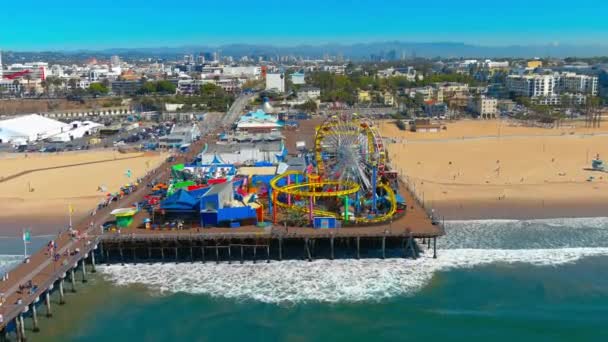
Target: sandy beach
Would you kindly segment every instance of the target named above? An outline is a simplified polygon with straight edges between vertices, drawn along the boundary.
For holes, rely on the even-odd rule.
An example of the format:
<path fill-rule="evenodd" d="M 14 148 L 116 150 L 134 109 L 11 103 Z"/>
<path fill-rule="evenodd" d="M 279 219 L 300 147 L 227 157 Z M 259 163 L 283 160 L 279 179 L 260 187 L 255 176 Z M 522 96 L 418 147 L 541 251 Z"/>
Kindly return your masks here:
<path fill-rule="evenodd" d="M 123 185 L 134 181 L 156 167 L 165 159 L 166 155 L 158 153 L 134 153 L 122 154 L 115 151 L 85 151 L 56 154 L 29 154 L 26 158 L 25 154 L 10 154 L 2 156 L 0 160 L 0 177 L 5 180 L 0 182 L 0 235 L 13 235 L 18 233 L 25 227 L 19 226 L 20 219 L 25 218 L 35 234 L 55 233 L 68 224 L 68 208 L 71 203 L 74 211 L 72 219 L 77 220 L 87 215 L 105 195 L 107 191 L 100 191 L 100 187 L 114 193 Z M 126 177 L 129 169 L 132 177 Z"/>
<path fill-rule="evenodd" d="M 416 133 L 401 131 L 392 123 L 384 122 L 381 126 L 382 135 L 397 142 L 389 144 L 388 149 L 393 166 L 402 173 L 419 198 L 448 218 L 455 219 L 500 218 L 528 218 L 606 216 L 608 211 L 608 173 L 590 171 L 591 161 L 598 154 L 602 157 L 608 157 L 608 129 L 576 127 L 554 129 L 518 127 L 503 121 L 462 121 L 446 124 L 447 129 L 438 133 Z"/>

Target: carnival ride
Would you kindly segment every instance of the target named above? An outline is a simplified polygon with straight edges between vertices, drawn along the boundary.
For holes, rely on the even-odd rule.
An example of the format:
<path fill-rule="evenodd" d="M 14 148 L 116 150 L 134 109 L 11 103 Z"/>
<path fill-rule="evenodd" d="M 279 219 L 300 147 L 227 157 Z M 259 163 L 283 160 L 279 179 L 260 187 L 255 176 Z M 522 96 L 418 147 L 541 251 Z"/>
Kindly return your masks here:
<path fill-rule="evenodd" d="M 314 159 L 305 172 L 288 171 L 277 176 L 270 182 L 270 204 L 275 224 L 279 208 L 307 214 L 311 223 L 315 217 L 330 217 L 342 220 L 343 223 L 366 224 L 389 221 L 397 211 L 397 201 L 395 192 L 384 175 L 387 170 L 385 148 L 381 137 L 371 121 L 354 114 L 350 116 L 334 117 L 326 121 L 316 129 Z"/>

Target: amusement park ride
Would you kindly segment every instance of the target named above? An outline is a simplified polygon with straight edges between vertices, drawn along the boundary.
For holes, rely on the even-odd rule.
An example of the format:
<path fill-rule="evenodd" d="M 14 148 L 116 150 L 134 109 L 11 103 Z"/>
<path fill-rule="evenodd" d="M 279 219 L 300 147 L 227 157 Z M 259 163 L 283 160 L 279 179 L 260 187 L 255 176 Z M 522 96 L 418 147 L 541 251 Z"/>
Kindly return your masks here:
<path fill-rule="evenodd" d="M 403 210 L 398 204 L 396 192 L 398 188 L 396 173 L 388 168 L 386 151 L 381 136 L 371 120 L 353 114 L 328 119 L 316 129 L 314 155 L 305 172 L 289 171 L 275 177 L 270 183 L 270 199 L 273 222 L 277 224 L 277 212 L 291 210 L 307 215 L 312 225 L 316 217 L 340 220 L 343 225 L 365 225 L 390 221 L 396 213 Z"/>

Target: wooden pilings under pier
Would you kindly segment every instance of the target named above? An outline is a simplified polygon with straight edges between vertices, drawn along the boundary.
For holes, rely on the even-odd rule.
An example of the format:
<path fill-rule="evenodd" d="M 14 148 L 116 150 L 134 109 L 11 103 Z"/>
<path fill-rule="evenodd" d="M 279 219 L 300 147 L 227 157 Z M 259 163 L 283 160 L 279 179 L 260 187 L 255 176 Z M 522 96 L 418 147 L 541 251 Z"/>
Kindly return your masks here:
<path fill-rule="evenodd" d="M 338 258 L 370 258 L 419 257 L 420 247 L 416 240 L 423 238 L 427 241 L 436 240 L 436 236 L 416 236 L 410 231 L 397 233 L 385 231 L 380 234 L 367 234 L 356 229 L 326 230 L 310 230 L 309 234 L 305 234 L 300 231 L 290 234 L 268 230 L 245 231 L 238 229 L 227 229 L 211 228 L 185 234 L 180 231 L 157 233 L 142 233 L 104 235 L 102 241 L 106 263 L 115 262 L 165 262 L 169 260 L 176 262 L 212 261 L 216 263 L 237 261 L 242 263 L 246 260 L 255 263 L 261 260 L 271 260 L 298 259 L 312 261 L 316 258 L 324 258 L 332 260 Z M 433 253 L 436 258 L 436 244 Z"/>
<path fill-rule="evenodd" d="M 59 306 L 66 304 L 64 285 L 65 279 L 69 278 L 71 285 L 71 292 L 76 292 L 77 281 L 76 271 L 82 272 L 82 284 L 87 281 L 87 271 L 88 266 L 86 260 L 90 260 L 91 273 L 95 271 L 95 251 L 97 244 L 97 240 L 84 251 L 72 255 L 69 261 L 53 266 L 53 270 L 42 283 L 33 283 L 37 287 L 27 288 L 19 288 L 17 292 L 21 296 L 16 302 L 12 303 L 5 302 L 0 308 L 0 313 L 3 319 L 0 323 L 0 341 L 26 341 L 28 332 L 36 333 L 40 331 L 40 318 L 52 319 L 53 315 L 52 302 L 52 293 L 56 293 Z M 26 329 L 26 320 L 31 320 L 30 328 Z M 8 329 L 11 322 L 14 329 L 9 331 Z M 42 316 L 40 310 L 44 310 Z"/>

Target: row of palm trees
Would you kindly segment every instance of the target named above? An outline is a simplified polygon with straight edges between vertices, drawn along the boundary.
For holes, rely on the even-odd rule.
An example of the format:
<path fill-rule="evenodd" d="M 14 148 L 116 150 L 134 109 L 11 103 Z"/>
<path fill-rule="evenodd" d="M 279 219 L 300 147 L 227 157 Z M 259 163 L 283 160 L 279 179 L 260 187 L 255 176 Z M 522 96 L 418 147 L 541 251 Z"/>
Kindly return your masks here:
<path fill-rule="evenodd" d="M 65 79 L 58 77 L 53 76 L 49 76 L 44 80 L 41 83 L 45 95 L 49 98 L 60 90 L 62 94 L 66 94 L 68 89 L 73 91 L 78 88 L 78 80 L 73 78 L 66 81 Z M 26 93 L 30 90 L 30 83 L 32 79 L 31 75 L 27 74 L 23 78 L 22 80 L 15 79 L 13 82 L 14 88 L 18 90 L 15 91 L 15 95 L 22 95 Z M 24 79 L 27 84 L 25 88 L 21 86 Z"/>

